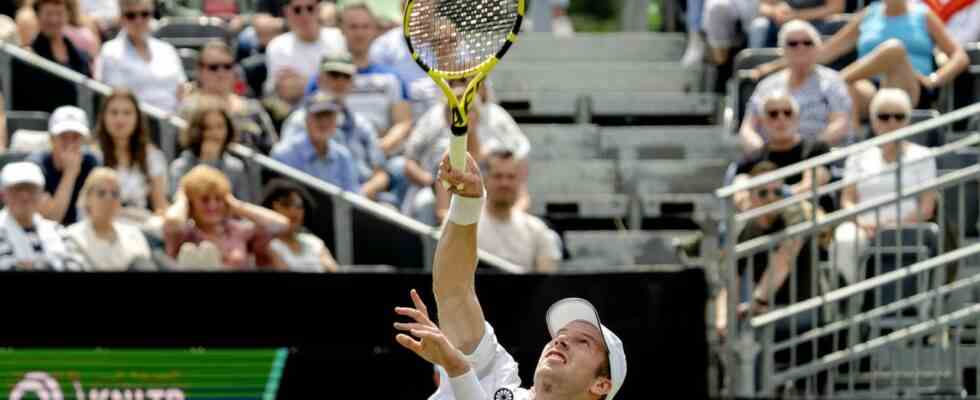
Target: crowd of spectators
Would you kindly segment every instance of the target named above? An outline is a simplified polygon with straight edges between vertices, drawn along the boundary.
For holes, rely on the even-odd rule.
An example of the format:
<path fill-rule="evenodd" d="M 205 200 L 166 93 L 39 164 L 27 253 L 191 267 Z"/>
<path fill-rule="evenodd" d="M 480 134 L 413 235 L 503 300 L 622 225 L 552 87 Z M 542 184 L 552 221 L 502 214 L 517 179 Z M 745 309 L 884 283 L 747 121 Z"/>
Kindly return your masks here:
<path fill-rule="evenodd" d="M 163 255 L 166 267 L 327 272 L 339 270 L 327 243 L 303 228 L 307 211 L 315 207 L 314 198 L 297 182 L 279 177 L 261 184 L 260 175 L 228 149 L 236 142 L 318 179 L 434 225 L 443 223 L 450 194 L 433 180 L 448 144 L 449 114 L 439 90 L 412 60 L 401 34 L 399 17 L 371 3 L 352 1 L 287 0 L 250 2 L 223 0 L 23 0 L 6 11 L 18 33 L 9 39 L 45 58 L 113 87 L 92 116 L 76 106 L 77 86 L 25 63 L 14 63 L 14 109 L 50 112 L 46 141 L 16 148 L 33 149 L 23 163 L 9 163 L 3 173 L 29 176 L 2 182 L 11 215 L 4 238 L 15 244 L 16 257 L 5 260 L 1 268 L 112 271 L 153 268 Z M 562 253 L 561 242 L 542 220 L 528 214 L 527 165 L 530 143 L 508 112 L 495 103 L 488 83 L 471 109 L 470 152 L 489 167 L 487 224 L 480 246 L 532 271 L 554 271 Z M 228 34 L 187 51 L 153 34 L 166 21 L 202 16 L 219 18 Z M 178 147 L 170 159 L 160 144 L 161 127 L 139 108 L 142 103 L 181 117 L 188 123 L 177 135 Z M 567 1 L 553 1 L 533 14 L 528 28 L 571 35 Z M 2 148 L 34 136 L 28 130 L 3 135 Z M 454 81 L 457 92 L 467 83 Z M 389 0 L 396 11 L 403 4 Z"/>

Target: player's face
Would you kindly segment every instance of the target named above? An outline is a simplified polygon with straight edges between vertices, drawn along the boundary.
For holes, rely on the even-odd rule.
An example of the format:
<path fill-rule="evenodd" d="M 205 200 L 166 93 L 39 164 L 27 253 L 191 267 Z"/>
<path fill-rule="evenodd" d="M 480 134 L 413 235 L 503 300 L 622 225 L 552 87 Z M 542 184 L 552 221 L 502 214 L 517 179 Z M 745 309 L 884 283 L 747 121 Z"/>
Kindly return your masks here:
<path fill-rule="evenodd" d="M 516 201 L 520 185 L 520 165 L 516 160 L 495 158 L 490 160 L 491 165 L 486 184 L 488 199 L 493 205 L 500 207 L 511 207 Z"/>
<path fill-rule="evenodd" d="M 546 391 L 579 394 L 589 391 L 597 380 L 608 380 L 608 378 L 595 376 L 603 360 L 607 357 L 598 327 L 583 321 L 574 321 L 558 331 L 556 336 L 545 347 L 539 359 L 534 376 L 535 391 Z"/>

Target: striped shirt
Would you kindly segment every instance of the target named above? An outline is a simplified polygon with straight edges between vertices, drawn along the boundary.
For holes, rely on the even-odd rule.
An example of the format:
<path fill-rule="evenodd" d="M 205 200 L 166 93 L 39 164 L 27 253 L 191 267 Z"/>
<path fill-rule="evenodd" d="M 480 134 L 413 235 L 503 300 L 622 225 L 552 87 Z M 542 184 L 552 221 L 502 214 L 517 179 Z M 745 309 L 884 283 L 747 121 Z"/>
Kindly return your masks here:
<path fill-rule="evenodd" d="M 799 132 L 804 138 L 817 139 L 823 133 L 830 121 L 830 114 L 838 112 L 850 114 L 852 107 L 852 101 L 847 91 L 847 87 L 837 71 L 823 66 L 817 65 L 803 85 L 794 90 L 789 90 L 789 70 L 783 70 L 762 80 L 756 88 L 751 97 L 747 106 L 747 114 L 760 119 L 763 112 L 763 102 L 767 96 L 777 91 L 789 91 L 800 107 L 800 121 Z M 852 143 L 854 139 L 853 130 L 849 128 L 845 140 L 841 145 Z M 756 128 L 765 138 L 766 134 L 760 123 Z"/>
<path fill-rule="evenodd" d="M 61 253 L 46 254 L 40 237 L 35 227 L 23 228 L 27 242 L 34 251 L 34 264 L 29 270 L 54 271 L 60 272 L 73 271 L 84 271 L 86 267 L 78 249 L 74 242 L 68 239 L 67 232 L 60 224 L 55 227 L 58 236 L 64 244 L 66 251 Z M 20 267 L 14 253 L 14 248 L 8 236 L 9 231 L 5 229 L 0 229 L 0 271 L 20 270 L 25 268 Z"/>

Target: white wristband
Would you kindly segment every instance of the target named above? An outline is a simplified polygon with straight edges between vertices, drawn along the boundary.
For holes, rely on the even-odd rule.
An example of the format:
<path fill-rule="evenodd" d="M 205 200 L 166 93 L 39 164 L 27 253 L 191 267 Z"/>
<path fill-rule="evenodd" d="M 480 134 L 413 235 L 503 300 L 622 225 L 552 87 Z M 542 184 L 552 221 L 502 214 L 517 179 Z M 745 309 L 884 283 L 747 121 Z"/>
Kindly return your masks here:
<path fill-rule="evenodd" d="M 474 224 L 478 222 L 482 212 L 485 195 L 477 198 L 471 197 L 465 197 L 452 194 L 448 220 L 454 224 L 464 226 Z"/>

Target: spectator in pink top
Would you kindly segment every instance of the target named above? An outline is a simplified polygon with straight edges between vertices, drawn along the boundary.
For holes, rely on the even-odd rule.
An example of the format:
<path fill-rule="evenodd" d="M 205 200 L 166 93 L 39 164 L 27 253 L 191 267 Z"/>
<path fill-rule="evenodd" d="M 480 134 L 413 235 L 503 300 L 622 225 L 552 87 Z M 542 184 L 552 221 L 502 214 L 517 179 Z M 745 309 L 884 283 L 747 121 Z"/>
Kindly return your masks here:
<path fill-rule="evenodd" d="M 230 182 L 220 170 L 206 165 L 199 165 L 190 170 L 181 180 L 174 204 L 168 209 L 165 216 L 164 231 L 167 255 L 177 259 L 185 243 L 199 244 L 204 241 L 210 242 L 220 251 L 223 265 L 213 267 L 232 270 L 247 270 L 276 265 L 268 248 L 269 241 L 289 228 L 289 220 L 280 214 L 266 208 L 240 201 L 231 194 Z"/>

